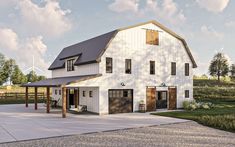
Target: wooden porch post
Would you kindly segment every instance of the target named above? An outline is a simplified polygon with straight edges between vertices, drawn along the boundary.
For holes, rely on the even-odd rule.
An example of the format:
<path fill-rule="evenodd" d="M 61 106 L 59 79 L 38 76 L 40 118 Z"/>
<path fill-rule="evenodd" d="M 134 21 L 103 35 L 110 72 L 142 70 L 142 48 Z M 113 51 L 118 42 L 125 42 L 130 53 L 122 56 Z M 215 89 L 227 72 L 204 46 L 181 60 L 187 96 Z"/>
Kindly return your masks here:
<path fill-rule="evenodd" d="M 28 107 L 28 87 L 24 87 L 26 88 L 25 91 L 26 89 L 25 94 L 25 106 Z"/>
<path fill-rule="evenodd" d="M 37 106 L 38 94 L 37 96 L 38 89 L 39 88 L 35 87 L 35 102 L 34 100 L 35 104 L 35 110 L 39 109 L 38 108 Z"/>
<path fill-rule="evenodd" d="M 50 113 L 50 87 L 47 87 L 47 113 Z"/>
<path fill-rule="evenodd" d="M 74 100 L 75 108 L 78 108 L 78 89 L 74 89 Z"/>
<path fill-rule="evenodd" d="M 66 111 L 67 103 L 66 105 L 67 93 L 66 95 L 67 91 L 66 93 L 66 87 L 62 87 L 62 117 L 65 118 L 66 118 Z"/>

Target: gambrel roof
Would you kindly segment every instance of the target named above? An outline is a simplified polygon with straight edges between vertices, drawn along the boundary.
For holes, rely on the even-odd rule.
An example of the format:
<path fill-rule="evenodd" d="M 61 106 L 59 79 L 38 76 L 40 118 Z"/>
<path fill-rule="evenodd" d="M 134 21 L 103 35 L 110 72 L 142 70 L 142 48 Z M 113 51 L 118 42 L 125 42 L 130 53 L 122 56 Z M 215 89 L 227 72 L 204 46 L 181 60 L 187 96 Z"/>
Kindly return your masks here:
<path fill-rule="evenodd" d="M 147 22 L 128 27 L 115 30 L 99 36 L 90 39 L 73 45 L 67 47 L 63 49 L 55 60 L 49 68 L 49 70 L 57 69 L 61 68 L 65 68 L 65 59 L 79 56 L 79 58 L 75 61 L 75 65 L 79 65 L 93 63 L 97 63 L 99 62 L 101 57 L 107 48 L 111 41 L 116 35 L 119 31 L 120 31 L 147 24 L 152 23 L 173 36 L 182 41 L 187 53 L 192 61 L 193 67 L 194 68 L 198 67 L 186 42 L 182 37 L 177 34 L 156 21 L 149 21 Z"/>

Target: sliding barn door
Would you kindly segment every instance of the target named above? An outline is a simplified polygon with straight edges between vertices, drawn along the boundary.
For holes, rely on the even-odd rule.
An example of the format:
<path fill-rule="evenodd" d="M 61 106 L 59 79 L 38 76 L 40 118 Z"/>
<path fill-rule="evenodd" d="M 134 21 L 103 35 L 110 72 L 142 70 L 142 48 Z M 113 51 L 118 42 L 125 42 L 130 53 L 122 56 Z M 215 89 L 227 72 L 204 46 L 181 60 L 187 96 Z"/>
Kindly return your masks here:
<path fill-rule="evenodd" d="M 169 110 L 173 110 L 177 108 L 177 88 L 175 87 L 169 87 L 168 92 L 169 90 L 169 107 L 168 108 Z"/>
<path fill-rule="evenodd" d="M 146 111 L 148 112 L 152 111 L 156 111 L 156 88 L 147 88 L 146 91 Z"/>

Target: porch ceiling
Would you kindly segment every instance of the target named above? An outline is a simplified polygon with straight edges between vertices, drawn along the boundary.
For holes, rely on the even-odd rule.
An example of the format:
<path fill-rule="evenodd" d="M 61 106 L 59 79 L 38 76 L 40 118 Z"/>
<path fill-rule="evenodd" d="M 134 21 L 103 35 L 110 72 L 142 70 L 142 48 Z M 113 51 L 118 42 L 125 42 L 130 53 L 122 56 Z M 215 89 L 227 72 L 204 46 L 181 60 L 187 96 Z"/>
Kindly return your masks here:
<path fill-rule="evenodd" d="M 101 74 L 95 74 L 91 75 L 87 75 L 79 76 L 63 77 L 55 78 L 50 78 L 36 82 L 24 84 L 23 83 L 22 87 L 61 87 L 63 85 L 67 85 L 72 83 L 76 83 L 77 82 L 86 80 L 97 77 L 101 76 Z"/>

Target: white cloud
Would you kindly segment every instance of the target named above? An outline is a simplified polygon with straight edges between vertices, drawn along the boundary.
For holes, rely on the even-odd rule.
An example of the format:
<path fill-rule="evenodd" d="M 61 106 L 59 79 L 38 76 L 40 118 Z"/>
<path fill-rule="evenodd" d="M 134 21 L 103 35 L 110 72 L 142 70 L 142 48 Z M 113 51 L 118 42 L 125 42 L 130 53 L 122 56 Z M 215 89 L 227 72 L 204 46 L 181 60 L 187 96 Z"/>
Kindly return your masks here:
<path fill-rule="evenodd" d="M 180 10 L 177 5 L 173 0 L 165 0 L 160 4 L 155 0 L 147 0 L 146 2 L 146 6 L 145 10 L 147 15 L 149 11 L 150 12 L 153 12 L 157 17 L 161 17 L 160 18 L 170 22 L 170 23 L 175 24 L 179 23 L 183 23 L 186 19 L 185 15 L 183 14 L 183 10 Z"/>
<path fill-rule="evenodd" d="M 139 0 L 115 0 L 113 3 L 108 6 L 109 9 L 115 12 L 125 12 L 129 11 L 134 12 L 138 12 Z"/>
<path fill-rule="evenodd" d="M 138 16 L 144 16 L 153 15 L 164 20 L 169 22 L 173 24 L 181 23 L 185 21 L 186 19 L 185 15 L 183 14 L 183 10 L 181 10 L 179 9 L 177 4 L 172 0 L 162 0 L 164 1 L 156 0 L 145 0 L 146 4 L 143 8 L 139 8 L 140 1 L 138 0 L 115 0 L 114 2 L 109 5 L 109 9 L 118 13 L 129 12 L 130 12 Z"/>
<path fill-rule="evenodd" d="M 8 28 L 0 28 L 0 39 L 1 37 L 0 44 L 0 51 L 7 56 L 16 60 L 20 67 L 23 69 L 29 68 L 31 66 L 33 57 L 34 55 L 36 67 L 37 66 L 43 71 L 45 71 L 45 73 L 41 73 L 39 74 L 44 74 L 48 76 L 50 76 L 50 72 L 47 71 L 49 64 L 45 61 L 43 57 L 45 54 L 47 50 L 47 46 L 42 42 L 43 37 L 41 36 L 32 37 L 28 38 L 19 38 L 19 36 L 12 30 Z M 13 39 L 11 41 L 11 38 L 15 38 Z M 11 50 L 14 49 L 14 51 Z"/>
<path fill-rule="evenodd" d="M 1 29 L 0 27 L 0 48 L 2 48 L 12 50 L 17 50 L 18 46 L 18 37 L 16 33 L 12 30 L 7 28 L 3 28 Z"/>
<path fill-rule="evenodd" d="M 219 39 L 223 39 L 224 38 L 224 34 L 216 31 L 216 30 L 211 27 L 209 27 L 205 25 L 204 25 L 202 26 L 201 27 L 201 32 L 205 35 L 211 38 L 211 37 Z"/>
<path fill-rule="evenodd" d="M 226 22 L 225 25 L 227 27 L 235 28 L 235 21 L 228 21 L 230 22 Z"/>
<path fill-rule="evenodd" d="M 196 1 L 199 5 L 200 7 L 204 8 L 208 11 L 216 13 L 221 12 L 227 7 L 230 0 L 196 0 Z"/>
<path fill-rule="evenodd" d="M 62 10 L 58 2 L 54 0 L 45 0 L 45 5 L 43 6 L 39 6 L 31 1 L 32 0 L 23 0 L 19 1 L 19 11 L 24 23 L 31 31 L 35 31 L 40 34 L 47 36 L 57 36 L 62 34 L 70 30 L 72 25 L 72 24 L 68 18 L 67 19 L 67 14 L 68 14 L 72 11 L 68 10 Z"/>

